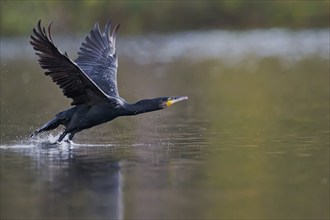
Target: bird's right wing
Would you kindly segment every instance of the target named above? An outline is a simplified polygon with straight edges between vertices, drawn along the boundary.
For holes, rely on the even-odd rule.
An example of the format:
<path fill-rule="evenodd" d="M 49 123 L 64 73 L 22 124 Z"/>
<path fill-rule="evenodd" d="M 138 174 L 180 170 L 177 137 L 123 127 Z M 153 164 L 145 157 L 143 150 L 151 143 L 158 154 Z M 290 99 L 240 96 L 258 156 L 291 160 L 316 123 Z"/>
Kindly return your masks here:
<path fill-rule="evenodd" d="M 118 62 L 117 58 L 115 45 L 116 41 L 116 35 L 119 25 L 115 27 L 111 35 L 110 32 L 111 23 L 112 22 L 108 21 L 105 26 L 104 32 L 101 33 L 98 22 L 95 24 L 89 35 L 85 38 L 85 42 L 83 42 L 78 53 L 78 57 L 75 61 L 80 68 L 95 82 L 101 90 L 109 96 L 114 97 L 119 97 L 117 85 L 117 70 Z"/>
<path fill-rule="evenodd" d="M 48 30 L 48 36 L 45 29 L 46 28 L 41 28 L 41 21 L 39 20 L 37 27 L 33 29 L 33 35 L 31 35 L 31 39 L 30 43 L 36 51 L 36 53 L 39 57 L 39 62 L 42 68 L 49 70 L 45 74 L 50 76 L 55 83 L 58 84 L 63 91 L 64 95 L 68 97 L 73 99 L 72 105 L 87 104 L 92 104 L 100 101 L 109 98 L 83 71 L 79 66 L 69 59 L 66 53 L 61 53 L 55 46 L 51 38 L 50 31 L 51 24 L 49 25 Z"/>

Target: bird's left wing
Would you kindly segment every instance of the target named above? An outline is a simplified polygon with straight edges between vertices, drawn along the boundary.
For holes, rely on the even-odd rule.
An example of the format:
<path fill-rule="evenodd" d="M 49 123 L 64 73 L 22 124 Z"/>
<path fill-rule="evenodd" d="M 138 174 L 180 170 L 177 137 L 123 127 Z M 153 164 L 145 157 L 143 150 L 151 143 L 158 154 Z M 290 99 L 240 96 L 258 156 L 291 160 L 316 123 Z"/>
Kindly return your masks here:
<path fill-rule="evenodd" d="M 67 54 L 59 51 L 56 47 L 53 42 L 50 34 L 50 30 L 51 24 L 49 25 L 48 30 L 48 36 L 45 29 L 46 28 L 41 28 L 41 21 L 39 20 L 37 27 L 33 29 L 33 35 L 31 35 L 31 39 L 30 43 L 36 51 L 36 53 L 39 57 L 39 62 L 42 68 L 49 71 L 44 73 L 51 77 L 54 82 L 60 86 L 63 91 L 64 95 L 68 97 L 73 99 L 72 105 L 87 104 L 92 104 L 100 101 L 106 99 L 110 98 L 91 80 L 89 76 L 85 74 L 81 68 L 68 58 Z"/>
<path fill-rule="evenodd" d="M 85 42 L 83 42 L 78 53 L 78 57 L 75 61 L 80 68 L 96 83 L 101 90 L 109 96 L 114 97 L 119 97 L 117 85 L 117 72 L 118 62 L 117 58 L 115 45 L 116 41 L 116 34 L 120 25 L 116 26 L 110 35 L 111 22 L 110 21 L 106 23 L 105 28 L 103 32 L 100 31 L 99 24 L 95 22 L 95 24 L 89 35 L 85 38 Z"/>

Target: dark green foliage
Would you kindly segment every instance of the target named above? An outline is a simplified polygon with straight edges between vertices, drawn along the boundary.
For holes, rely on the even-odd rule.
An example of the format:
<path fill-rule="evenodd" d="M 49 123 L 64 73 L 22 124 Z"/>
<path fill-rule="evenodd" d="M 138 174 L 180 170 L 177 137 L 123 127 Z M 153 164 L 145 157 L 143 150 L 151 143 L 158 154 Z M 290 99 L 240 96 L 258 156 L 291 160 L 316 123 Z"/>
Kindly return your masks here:
<path fill-rule="evenodd" d="M 308 28 L 329 27 L 329 0 L 319 0 L 257 1 L 159 1 L 92 1 L 88 0 L 80 1 L 15 1 L 1 0 L 1 35 L 10 35 L 27 34 L 38 19 L 47 20 L 56 20 L 56 26 L 64 30 L 71 32 L 85 31 L 96 21 L 104 22 L 110 19 L 116 23 L 120 23 L 124 25 L 122 33 L 135 34 L 147 31 L 160 32 L 165 32 L 181 30 L 204 29 L 218 29 L 222 28 L 229 29 L 263 28 L 276 27 L 301 28 Z"/>

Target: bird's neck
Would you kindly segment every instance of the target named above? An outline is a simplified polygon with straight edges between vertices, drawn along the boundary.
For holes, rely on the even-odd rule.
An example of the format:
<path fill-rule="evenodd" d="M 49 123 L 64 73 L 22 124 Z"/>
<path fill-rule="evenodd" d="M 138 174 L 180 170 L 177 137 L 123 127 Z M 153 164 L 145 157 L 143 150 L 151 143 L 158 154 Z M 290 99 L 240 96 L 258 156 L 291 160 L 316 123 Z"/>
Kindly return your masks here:
<path fill-rule="evenodd" d="M 132 104 L 128 104 L 128 102 L 125 106 L 125 114 L 123 115 L 135 115 L 149 112 L 158 110 L 162 109 L 158 106 L 153 104 L 154 103 L 145 102 L 141 102 L 142 101 Z"/>

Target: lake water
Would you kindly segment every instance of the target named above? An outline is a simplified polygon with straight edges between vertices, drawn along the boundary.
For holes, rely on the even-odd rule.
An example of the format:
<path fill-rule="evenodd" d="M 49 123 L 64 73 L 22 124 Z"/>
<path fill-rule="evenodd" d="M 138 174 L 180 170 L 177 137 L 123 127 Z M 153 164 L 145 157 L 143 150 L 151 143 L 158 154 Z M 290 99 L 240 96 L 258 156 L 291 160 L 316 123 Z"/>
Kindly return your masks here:
<path fill-rule="evenodd" d="M 118 41 L 119 63 L 119 93 L 127 100 L 133 102 L 143 98 L 177 95 L 187 95 L 190 99 L 163 110 L 133 117 L 119 118 L 109 123 L 78 133 L 73 144 L 51 145 L 62 129 L 31 139 L 27 138 L 31 132 L 60 111 L 69 107 L 70 102 L 50 79 L 44 76 L 28 43 L 28 38 L 1 39 L 1 101 L 0 190 L 1 196 L 0 211 L 1 219 L 329 219 L 329 30 L 316 30 L 294 31 L 273 29 L 241 32 L 217 31 L 180 33 L 171 35 L 154 35 L 130 37 L 123 37 Z M 54 40 L 62 51 L 66 50 L 74 58 L 81 39 L 54 35 Z"/>

